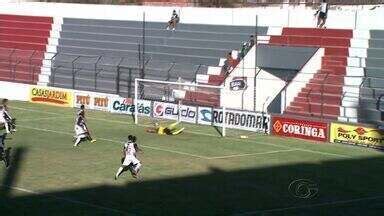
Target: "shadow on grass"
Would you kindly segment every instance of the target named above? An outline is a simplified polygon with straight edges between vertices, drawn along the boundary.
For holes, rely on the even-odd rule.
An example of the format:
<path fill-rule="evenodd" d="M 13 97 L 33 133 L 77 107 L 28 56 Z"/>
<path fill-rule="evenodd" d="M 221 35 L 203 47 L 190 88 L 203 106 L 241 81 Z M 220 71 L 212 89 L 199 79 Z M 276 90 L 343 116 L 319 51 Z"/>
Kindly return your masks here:
<path fill-rule="evenodd" d="M 9 158 L 11 165 L 6 171 L 6 174 L 4 178 L 1 183 L 0 192 L 0 196 L 3 197 L 9 197 L 12 189 L 10 188 L 12 187 L 14 182 L 16 182 L 17 178 L 18 171 L 21 163 L 24 159 L 24 155 L 26 151 L 26 148 L 17 148 L 12 151 L 9 147 L 7 158 L 8 157 Z"/>
<path fill-rule="evenodd" d="M 205 174 L 157 180 L 130 181 L 123 186 L 113 186 L 107 185 L 96 187 L 59 191 L 50 193 L 13 196 L 3 188 L 0 200 L 0 206 L 4 215 L 165 215 L 241 215 L 245 213 L 252 215 L 376 215 L 384 215 L 384 189 L 383 178 L 384 156 L 375 158 L 355 159 L 328 161 L 316 164 L 300 164 L 229 171 L 225 171 L 214 167 L 210 167 L 210 172 Z M 18 161 L 22 160 L 23 151 L 16 151 L 14 158 L 14 166 L 8 173 L 3 183 L 11 186 L 17 175 Z M 118 181 L 127 181 L 131 176 L 125 172 Z M 307 186 L 303 180 L 310 180 L 311 184 Z M 301 184 L 292 186 L 297 179 Z M 314 193 L 309 196 L 304 196 L 309 193 Z"/>

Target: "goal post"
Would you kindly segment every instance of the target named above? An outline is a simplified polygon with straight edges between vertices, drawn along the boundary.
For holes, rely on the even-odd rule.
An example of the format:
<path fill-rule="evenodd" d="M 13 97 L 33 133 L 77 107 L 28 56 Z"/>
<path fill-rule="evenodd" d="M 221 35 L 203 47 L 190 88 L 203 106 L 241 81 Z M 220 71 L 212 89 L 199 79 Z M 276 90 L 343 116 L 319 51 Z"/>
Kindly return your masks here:
<path fill-rule="evenodd" d="M 135 105 L 134 118 L 135 124 L 139 124 L 142 114 L 139 109 L 143 103 L 150 104 L 151 110 L 150 114 L 146 113 L 145 117 L 151 119 L 183 122 L 191 124 L 210 125 L 216 127 L 221 128 L 220 132 L 222 136 L 226 136 L 226 108 L 221 106 L 220 99 L 221 91 L 223 87 L 210 85 L 199 84 L 188 82 L 184 82 L 180 79 L 175 82 L 135 78 L 134 105 Z"/>

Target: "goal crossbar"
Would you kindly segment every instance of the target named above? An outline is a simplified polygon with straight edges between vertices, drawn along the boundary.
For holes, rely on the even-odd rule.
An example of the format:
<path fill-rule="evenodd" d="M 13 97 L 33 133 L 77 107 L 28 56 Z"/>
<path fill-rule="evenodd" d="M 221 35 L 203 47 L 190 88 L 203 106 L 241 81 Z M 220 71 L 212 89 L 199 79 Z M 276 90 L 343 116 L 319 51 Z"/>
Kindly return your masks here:
<path fill-rule="evenodd" d="M 157 117 L 154 113 L 154 108 L 156 103 L 164 103 L 166 104 L 178 102 L 175 109 L 179 116 L 178 116 L 177 120 L 180 121 L 181 117 L 180 117 L 182 109 L 181 107 L 191 107 L 191 105 L 186 105 L 180 103 L 182 102 L 188 102 L 185 104 L 190 104 L 191 101 L 188 100 L 186 94 L 189 93 L 197 97 L 201 96 L 206 97 L 208 101 L 214 98 L 215 102 L 211 103 L 215 105 L 208 105 L 201 101 L 197 100 L 192 103 L 194 107 L 196 114 L 196 124 L 200 124 L 199 121 L 199 114 L 200 108 L 212 107 L 211 119 L 213 120 L 213 110 L 220 110 L 225 117 L 226 115 L 226 108 L 220 106 L 220 93 L 224 86 L 218 86 L 202 84 L 178 82 L 164 81 L 148 79 L 137 78 L 135 79 L 134 104 L 135 108 L 134 115 L 135 124 L 138 124 L 138 117 L 139 113 L 138 109 L 138 102 L 144 98 L 147 100 L 147 95 L 152 95 L 157 92 L 161 95 L 163 93 L 163 98 L 156 97 L 156 99 L 150 99 L 152 106 L 152 110 L 151 117 Z M 222 130 L 221 136 L 225 136 L 226 123 L 225 119 L 220 126 Z M 180 92 L 184 93 L 184 97 L 180 98 L 177 96 Z M 171 100 L 169 95 L 172 93 Z M 161 94 L 162 88 L 164 90 Z"/>

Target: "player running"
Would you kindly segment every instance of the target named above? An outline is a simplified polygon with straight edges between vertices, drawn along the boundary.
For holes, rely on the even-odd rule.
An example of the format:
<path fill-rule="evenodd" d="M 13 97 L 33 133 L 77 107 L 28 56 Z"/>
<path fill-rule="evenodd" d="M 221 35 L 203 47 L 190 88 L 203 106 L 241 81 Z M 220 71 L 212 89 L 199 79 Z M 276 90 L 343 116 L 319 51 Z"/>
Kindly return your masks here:
<path fill-rule="evenodd" d="M 122 164 L 117 171 L 116 175 L 115 176 L 115 180 L 125 171 L 130 170 L 132 177 L 137 178 L 141 167 L 141 163 L 140 162 L 136 157 L 136 152 L 141 151 L 138 147 L 135 136 L 129 135 L 126 143 L 124 143 L 123 152 Z"/>
<path fill-rule="evenodd" d="M 2 107 L 0 111 L 0 127 L 5 127 L 5 129 L 7 133 L 16 132 L 16 125 L 15 123 L 16 119 L 13 119 L 9 113 L 8 104 L 8 99 L 3 99 L 1 102 L 0 106 Z"/>
<path fill-rule="evenodd" d="M 7 125 L 8 125 L 8 122 L 5 120 L 4 115 L 4 108 L 1 104 L 0 107 L 0 161 L 4 161 L 6 167 L 8 168 L 9 166 L 9 157 L 8 153 L 10 149 L 11 148 L 6 149 L 5 144 L 5 140 L 8 133 L 10 133 L 10 132 Z"/>
<path fill-rule="evenodd" d="M 74 147 L 77 147 L 81 142 L 85 140 L 89 140 L 92 144 L 93 143 L 97 141 L 91 137 L 89 130 L 86 124 L 85 115 L 85 109 L 84 105 L 81 105 L 79 112 L 77 114 L 75 125 Z"/>

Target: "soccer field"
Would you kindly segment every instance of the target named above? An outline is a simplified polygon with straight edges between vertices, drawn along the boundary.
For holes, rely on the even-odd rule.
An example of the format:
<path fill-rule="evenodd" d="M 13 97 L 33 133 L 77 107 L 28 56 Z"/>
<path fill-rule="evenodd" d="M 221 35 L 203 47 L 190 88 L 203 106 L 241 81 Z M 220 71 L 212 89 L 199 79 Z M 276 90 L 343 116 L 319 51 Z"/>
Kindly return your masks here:
<path fill-rule="evenodd" d="M 384 160 L 383 153 L 372 149 L 337 144 L 317 143 L 294 139 L 282 138 L 229 130 L 227 138 L 221 138 L 216 128 L 184 124 L 186 129 L 183 134 L 176 136 L 161 136 L 145 132 L 145 126 L 134 126 L 131 116 L 94 111 L 87 111 L 88 124 L 97 142 L 93 144 L 84 142 L 77 148 L 72 148 L 73 125 L 76 110 L 19 102 L 10 102 L 12 115 L 18 119 L 18 133 L 9 136 L 7 146 L 12 148 L 12 166 L 7 171 L 1 163 L 0 170 L 0 215 L 382 215 L 384 211 L 384 197 L 383 174 Z M 113 177 L 120 164 L 122 144 L 128 134 L 135 134 L 143 151 L 138 156 L 143 165 L 140 179 L 133 179 L 127 171 L 116 182 Z M 240 135 L 247 135 L 249 139 L 239 139 Z M 141 123 L 150 123 L 150 120 L 141 119 Z"/>

